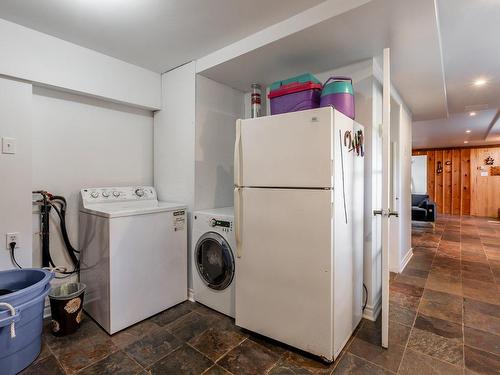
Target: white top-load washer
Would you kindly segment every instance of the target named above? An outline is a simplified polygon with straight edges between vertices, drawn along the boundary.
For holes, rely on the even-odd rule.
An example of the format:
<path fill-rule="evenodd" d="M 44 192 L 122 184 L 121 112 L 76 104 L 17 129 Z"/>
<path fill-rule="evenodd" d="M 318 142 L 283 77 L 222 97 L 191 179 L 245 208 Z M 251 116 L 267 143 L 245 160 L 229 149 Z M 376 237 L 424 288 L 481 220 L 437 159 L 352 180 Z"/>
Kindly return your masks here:
<path fill-rule="evenodd" d="M 235 294 L 234 287 L 235 265 L 235 253 L 233 252 L 236 248 L 233 226 L 234 216 L 232 207 L 203 210 L 194 212 L 194 219 L 192 241 L 192 258 L 193 292 L 194 300 L 226 315 L 234 317 L 235 313 Z"/>
<path fill-rule="evenodd" d="M 154 188 L 149 186 L 90 188 L 81 190 L 82 206 L 80 211 L 79 230 L 79 247 L 81 251 L 80 280 L 87 285 L 84 301 L 84 310 L 110 334 L 114 333 L 145 319 L 187 299 L 187 245 L 186 206 L 179 203 L 159 202 Z"/>

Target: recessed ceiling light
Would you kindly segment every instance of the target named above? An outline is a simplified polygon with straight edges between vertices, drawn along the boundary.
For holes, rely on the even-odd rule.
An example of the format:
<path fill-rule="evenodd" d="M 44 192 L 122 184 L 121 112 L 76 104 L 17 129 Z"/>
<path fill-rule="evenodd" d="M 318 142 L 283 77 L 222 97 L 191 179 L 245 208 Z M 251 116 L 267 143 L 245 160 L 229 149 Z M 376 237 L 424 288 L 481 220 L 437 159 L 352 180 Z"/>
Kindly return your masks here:
<path fill-rule="evenodd" d="M 466 130 L 465 133 L 469 134 L 470 132 L 471 134 L 471 130 Z"/>
<path fill-rule="evenodd" d="M 473 111 L 469 113 L 469 116 L 476 116 L 477 113 L 474 111 Z"/>
<path fill-rule="evenodd" d="M 464 141 L 464 145 L 465 144 L 469 143 L 469 141 Z"/>
<path fill-rule="evenodd" d="M 474 85 L 477 86 L 482 86 L 486 84 L 488 82 L 483 78 L 479 78 L 474 81 Z"/>

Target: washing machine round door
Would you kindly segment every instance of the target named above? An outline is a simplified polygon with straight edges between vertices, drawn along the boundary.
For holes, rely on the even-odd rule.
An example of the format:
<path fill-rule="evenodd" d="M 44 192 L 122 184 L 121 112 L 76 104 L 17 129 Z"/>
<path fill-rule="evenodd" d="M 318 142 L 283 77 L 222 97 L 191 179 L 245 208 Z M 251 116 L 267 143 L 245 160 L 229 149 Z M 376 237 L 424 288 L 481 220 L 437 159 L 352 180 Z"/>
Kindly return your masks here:
<path fill-rule="evenodd" d="M 220 234 L 213 232 L 207 232 L 197 242 L 194 255 L 195 259 L 196 267 L 201 278 L 208 287 L 215 290 L 223 290 L 230 285 L 234 277 L 235 263 L 232 251 L 228 243 Z"/>

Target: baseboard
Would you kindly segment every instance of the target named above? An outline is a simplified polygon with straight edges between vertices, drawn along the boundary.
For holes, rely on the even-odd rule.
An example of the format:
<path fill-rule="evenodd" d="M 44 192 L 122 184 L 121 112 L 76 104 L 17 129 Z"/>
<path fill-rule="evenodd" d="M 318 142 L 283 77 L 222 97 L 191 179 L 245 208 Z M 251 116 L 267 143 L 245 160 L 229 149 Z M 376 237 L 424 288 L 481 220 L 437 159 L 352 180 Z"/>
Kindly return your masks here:
<path fill-rule="evenodd" d="M 382 301 L 381 295 L 378 295 L 374 304 L 372 305 L 367 305 L 363 313 L 363 318 L 373 321 L 376 321 L 381 311 L 381 307 Z M 403 271 L 411 259 L 413 255 L 413 248 L 410 249 L 405 256 L 401 263 L 401 266 L 399 272 Z"/>
<path fill-rule="evenodd" d="M 403 272 L 403 271 L 411 259 L 413 255 L 413 248 L 410 248 L 408 252 L 406 254 L 403 260 L 402 260 L 400 268 L 399 273 Z"/>
<path fill-rule="evenodd" d="M 188 300 L 192 302 L 195 302 L 194 297 L 194 293 L 192 288 L 188 288 Z"/>
<path fill-rule="evenodd" d="M 363 318 L 367 319 L 371 321 L 376 321 L 381 311 L 381 295 L 379 295 L 376 301 L 373 305 L 367 305 L 364 310 L 363 313 Z"/>

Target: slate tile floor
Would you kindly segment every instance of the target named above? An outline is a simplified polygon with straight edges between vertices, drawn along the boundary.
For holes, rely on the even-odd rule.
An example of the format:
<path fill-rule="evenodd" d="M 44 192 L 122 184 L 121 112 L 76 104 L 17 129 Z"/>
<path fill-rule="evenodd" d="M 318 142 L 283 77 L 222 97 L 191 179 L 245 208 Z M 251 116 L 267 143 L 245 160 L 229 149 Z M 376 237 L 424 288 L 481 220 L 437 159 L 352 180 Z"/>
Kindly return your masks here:
<path fill-rule="evenodd" d="M 340 357 L 334 364 L 328 365 L 292 349 L 240 329 L 228 318 L 198 304 L 186 302 L 110 337 L 88 317 L 77 333 L 69 337 L 56 339 L 46 330 L 42 352 L 37 360 L 24 374 L 173 374 L 244 375 L 269 374 L 274 375 L 297 374 L 465 374 L 500 374 L 500 225 L 481 218 L 440 216 L 434 228 L 428 224 L 413 224 L 413 238 L 414 256 L 401 274 L 391 275 L 390 296 L 390 326 L 389 349 L 382 349 L 379 345 L 381 337 L 380 323 L 364 320 Z"/>

